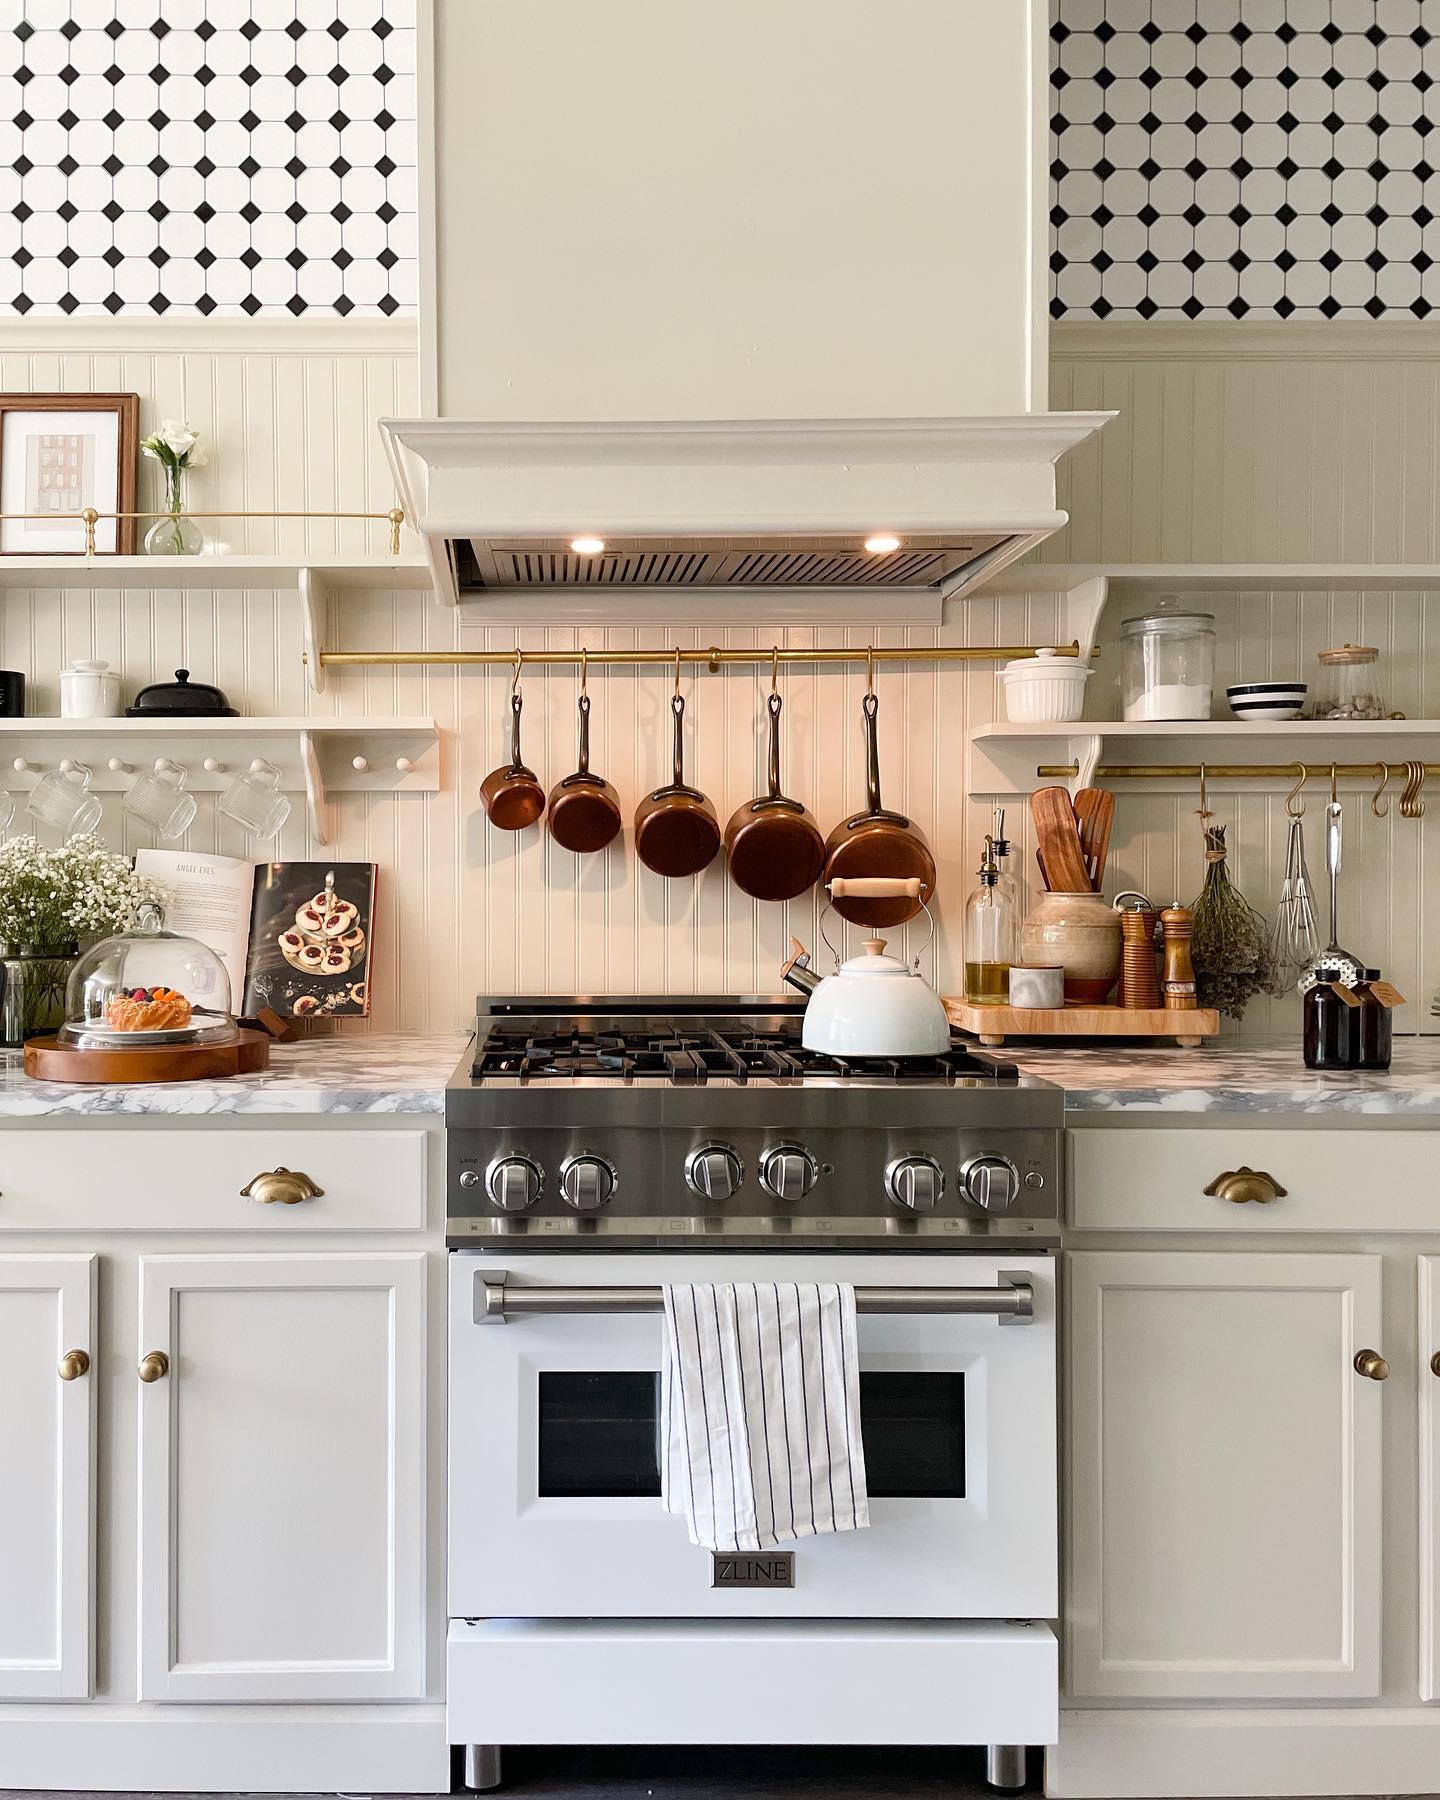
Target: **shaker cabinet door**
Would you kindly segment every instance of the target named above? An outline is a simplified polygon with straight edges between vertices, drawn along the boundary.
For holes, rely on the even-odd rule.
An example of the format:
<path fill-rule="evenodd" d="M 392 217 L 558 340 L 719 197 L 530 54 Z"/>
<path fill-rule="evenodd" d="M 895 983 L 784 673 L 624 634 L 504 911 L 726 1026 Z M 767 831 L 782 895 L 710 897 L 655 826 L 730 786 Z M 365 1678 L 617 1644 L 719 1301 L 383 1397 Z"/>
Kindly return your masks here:
<path fill-rule="evenodd" d="M 141 1257 L 138 1360 L 143 1378 L 140 1409 L 140 1698 L 159 1701 L 343 1701 L 418 1697 L 423 1691 L 424 1581 L 424 1255 L 356 1254 Z"/>
<path fill-rule="evenodd" d="M 1429 1702 L 1440 1702 L 1440 1256 L 1419 1257 L 1419 1451 L 1420 1639 L 1420 1697 Z"/>
<path fill-rule="evenodd" d="M 94 1455 L 97 1258 L 89 1255 L 36 1256 L 0 1255 L 0 1700 L 88 1697 L 92 1687 Z"/>
<path fill-rule="evenodd" d="M 1386 1386 L 1356 1370 L 1358 1353 L 1380 1351 L 1380 1258 L 1363 1254 L 1076 1253 L 1069 1256 L 1069 1423 L 1068 1690 L 1073 1697 L 1354 1698 L 1377 1695 L 1379 1679 L 1381 1410 Z"/>

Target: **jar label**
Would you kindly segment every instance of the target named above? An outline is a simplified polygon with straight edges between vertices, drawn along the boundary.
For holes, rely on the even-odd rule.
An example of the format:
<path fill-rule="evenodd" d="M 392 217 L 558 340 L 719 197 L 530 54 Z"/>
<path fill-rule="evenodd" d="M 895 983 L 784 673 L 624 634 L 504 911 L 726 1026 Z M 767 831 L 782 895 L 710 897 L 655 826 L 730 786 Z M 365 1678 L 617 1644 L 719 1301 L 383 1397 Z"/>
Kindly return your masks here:
<path fill-rule="evenodd" d="M 1405 1004 L 1404 998 L 1391 983 L 1382 981 L 1369 983 L 1369 994 L 1382 1006 L 1388 1009 Z"/>

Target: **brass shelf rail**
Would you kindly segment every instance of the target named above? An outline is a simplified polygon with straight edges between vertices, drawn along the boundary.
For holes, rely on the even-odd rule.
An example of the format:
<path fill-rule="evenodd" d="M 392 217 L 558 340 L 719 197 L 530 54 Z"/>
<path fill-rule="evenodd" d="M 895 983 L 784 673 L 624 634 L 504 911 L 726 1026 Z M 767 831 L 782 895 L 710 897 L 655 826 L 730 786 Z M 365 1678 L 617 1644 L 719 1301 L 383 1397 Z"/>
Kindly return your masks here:
<path fill-rule="evenodd" d="M 1208 779 L 1256 779 L 1295 780 L 1303 768 L 1305 778 L 1363 778 L 1377 781 L 1383 766 L 1387 779 L 1405 777 L 1410 765 L 1377 759 L 1361 763 L 1257 763 L 1235 764 L 1210 763 L 1176 764 L 1102 764 L 1092 771 L 1094 778 L 1191 780 Z M 1079 766 L 1073 763 L 1037 766 L 1036 777 L 1061 780 L 1078 776 Z M 1427 779 L 1440 777 L 1440 763 L 1422 764 Z"/>
<path fill-rule="evenodd" d="M 323 667 L 515 667 L 517 660 L 527 667 L 551 665 L 662 665 L 673 670 L 677 664 L 704 664 L 713 674 L 723 666 L 792 664 L 955 663 L 1016 659 L 1037 656 L 1037 646 L 821 646 L 799 647 L 749 646 L 741 648 L 593 649 L 538 649 L 401 651 L 321 651 L 318 658 Z M 1079 656 L 1078 640 L 1055 648 L 1056 655 Z"/>
<path fill-rule="evenodd" d="M 309 520 L 386 522 L 389 526 L 389 555 L 398 557 L 400 550 L 400 532 L 405 520 L 404 509 L 395 507 L 384 512 L 308 510 L 261 511 L 257 510 L 183 510 L 181 516 L 193 519 Z M 84 556 L 110 555 L 96 551 L 96 526 L 103 520 L 158 520 L 172 516 L 169 509 L 141 511 L 102 511 L 88 506 L 77 513 L 64 514 L 44 513 L 0 512 L 0 522 L 84 523 L 86 539 Z"/>

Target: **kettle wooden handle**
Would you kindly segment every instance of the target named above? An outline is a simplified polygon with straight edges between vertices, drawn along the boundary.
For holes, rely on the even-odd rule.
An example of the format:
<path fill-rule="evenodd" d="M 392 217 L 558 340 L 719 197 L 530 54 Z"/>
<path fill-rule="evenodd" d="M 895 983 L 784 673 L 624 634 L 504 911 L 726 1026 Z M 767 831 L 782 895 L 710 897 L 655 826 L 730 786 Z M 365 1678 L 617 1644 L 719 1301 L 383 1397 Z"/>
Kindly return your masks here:
<path fill-rule="evenodd" d="M 850 897 L 901 897 L 922 898 L 926 887 L 920 878 L 860 877 L 849 878 L 835 877 L 826 885 L 831 898 Z"/>

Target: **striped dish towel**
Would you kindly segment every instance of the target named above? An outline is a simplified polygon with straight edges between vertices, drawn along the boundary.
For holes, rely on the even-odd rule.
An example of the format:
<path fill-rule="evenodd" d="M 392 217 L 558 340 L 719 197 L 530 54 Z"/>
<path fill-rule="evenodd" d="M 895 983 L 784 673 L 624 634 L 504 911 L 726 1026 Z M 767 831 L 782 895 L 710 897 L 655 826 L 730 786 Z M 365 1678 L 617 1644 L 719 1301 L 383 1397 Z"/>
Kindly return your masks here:
<path fill-rule="evenodd" d="M 760 1550 L 805 1536 L 866 1528 L 869 1521 L 858 1390 L 858 1353 L 854 1291 L 848 1283 L 667 1284 L 664 1289 L 666 1336 L 660 1409 L 662 1498 L 665 1510 L 686 1515 L 691 1543 L 714 1550 Z"/>

